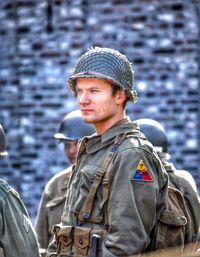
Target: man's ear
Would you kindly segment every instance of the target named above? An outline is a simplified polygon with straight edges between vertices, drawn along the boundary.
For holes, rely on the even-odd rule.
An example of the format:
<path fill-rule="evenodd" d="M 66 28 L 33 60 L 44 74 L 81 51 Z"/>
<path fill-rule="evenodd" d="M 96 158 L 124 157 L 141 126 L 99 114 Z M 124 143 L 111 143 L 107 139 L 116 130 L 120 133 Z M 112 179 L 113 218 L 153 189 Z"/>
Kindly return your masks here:
<path fill-rule="evenodd" d="M 116 100 L 118 104 L 119 104 L 123 103 L 126 99 L 126 95 L 125 91 L 120 89 L 121 90 L 117 90 L 116 95 Z"/>

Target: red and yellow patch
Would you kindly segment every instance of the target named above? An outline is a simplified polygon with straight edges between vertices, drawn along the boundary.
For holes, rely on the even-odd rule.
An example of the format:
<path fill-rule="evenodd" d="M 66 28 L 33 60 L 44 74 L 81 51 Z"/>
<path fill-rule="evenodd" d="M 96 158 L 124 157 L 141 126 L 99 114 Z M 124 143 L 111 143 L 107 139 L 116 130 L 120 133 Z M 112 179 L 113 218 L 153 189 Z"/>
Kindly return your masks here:
<path fill-rule="evenodd" d="M 144 163 L 143 160 L 140 160 L 140 161 L 137 167 L 135 172 L 132 177 L 132 180 L 149 181 L 151 181 L 154 179 L 151 176 Z"/>

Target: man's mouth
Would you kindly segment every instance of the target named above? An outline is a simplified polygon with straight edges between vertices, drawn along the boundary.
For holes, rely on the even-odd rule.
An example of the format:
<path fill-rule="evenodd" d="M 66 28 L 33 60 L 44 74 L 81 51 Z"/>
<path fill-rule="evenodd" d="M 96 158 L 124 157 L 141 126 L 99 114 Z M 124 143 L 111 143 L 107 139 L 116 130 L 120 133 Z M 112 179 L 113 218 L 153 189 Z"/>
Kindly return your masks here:
<path fill-rule="evenodd" d="M 93 111 L 90 109 L 82 109 L 81 112 L 84 113 L 89 113 Z"/>

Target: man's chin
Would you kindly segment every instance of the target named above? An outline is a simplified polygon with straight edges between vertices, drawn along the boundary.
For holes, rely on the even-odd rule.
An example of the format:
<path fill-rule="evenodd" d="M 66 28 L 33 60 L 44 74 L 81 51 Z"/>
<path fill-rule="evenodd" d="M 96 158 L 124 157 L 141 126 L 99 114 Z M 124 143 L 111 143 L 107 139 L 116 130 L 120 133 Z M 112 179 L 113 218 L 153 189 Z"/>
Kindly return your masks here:
<path fill-rule="evenodd" d="M 92 119 L 91 118 L 87 116 L 83 116 L 83 121 L 86 123 L 92 123 Z"/>
<path fill-rule="evenodd" d="M 70 158 L 69 160 L 71 164 L 74 164 L 76 162 L 76 158 Z"/>

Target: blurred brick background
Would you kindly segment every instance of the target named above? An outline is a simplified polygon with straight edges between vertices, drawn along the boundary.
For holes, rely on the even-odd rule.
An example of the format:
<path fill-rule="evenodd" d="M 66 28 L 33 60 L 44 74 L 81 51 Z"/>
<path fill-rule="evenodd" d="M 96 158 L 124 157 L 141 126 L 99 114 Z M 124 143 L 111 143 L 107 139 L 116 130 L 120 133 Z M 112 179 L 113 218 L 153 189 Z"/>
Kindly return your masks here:
<path fill-rule="evenodd" d="M 34 220 L 42 190 L 50 177 L 68 165 L 62 150 L 62 146 L 57 144 L 53 138 L 53 134 L 57 131 L 60 121 L 65 114 L 77 108 L 75 100 L 71 93 L 66 86 L 66 78 L 73 67 L 78 57 L 88 48 L 95 45 L 115 48 L 128 56 L 132 63 L 135 71 L 135 86 L 139 96 L 138 102 L 134 105 L 128 104 L 127 114 L 133 119 L 146 117 L 158 120 L 166 127 L 170 144 L 169 151 L 177 168 L 189 170 L 194 177 L 200 191 L 199 148 L 199 109 L 200 83 L 199 76 L 200 38 L 200 11 L 199 1 L 159 0 L 26 0 L 0 0 L 0 121 L 4 126 L 7 136 L 9 156 L 0 161 L 0 175 L 19 191 L 30 213 L 32 220 Z"/>

